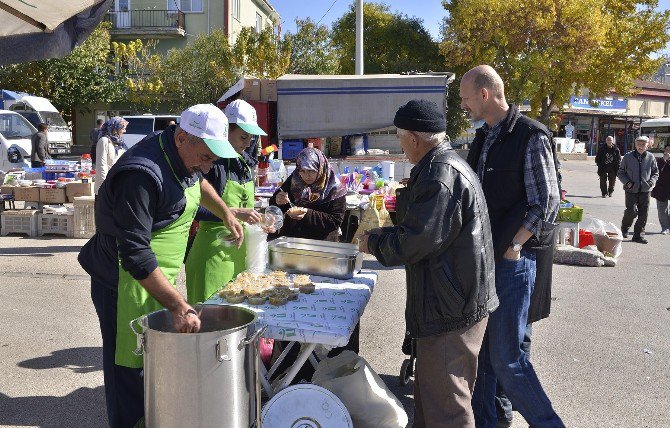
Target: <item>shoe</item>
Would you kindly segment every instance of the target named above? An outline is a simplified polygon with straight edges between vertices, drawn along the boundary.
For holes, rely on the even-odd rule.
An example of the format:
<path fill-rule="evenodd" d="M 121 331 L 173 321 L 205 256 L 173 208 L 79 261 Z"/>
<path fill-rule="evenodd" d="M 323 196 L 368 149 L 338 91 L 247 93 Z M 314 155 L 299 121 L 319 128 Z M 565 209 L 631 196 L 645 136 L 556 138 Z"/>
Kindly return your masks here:
<path fill-rule="evenodd" d="M 613 192 L 608 192 L 608 197 L 612 197 Z"/>
<path fill-rule="evenodd" d="M 602 198 L 606 198 L 608 196 L 606 194 L 602 194 Z"/>
<path fill-rule="evenodd" d="M 640 236 L 633 236 L 632 241 L 633 242 L 635 242 L 643 244 L 647 244 L 649 242 L 644 237 Z"/>
<path fill-rule="evenodd" d="M 628 237 L 628 231 L 629 230 L 621 228 L 623 229 L 621 229 L 622 231 L 622 235 L 624 239 L 627 239 Z"/>
<path fill-rule="evenodd" d="M 670 233 L 670 229 L 664 229 L 666 230 L 662 230 L 661 234 L 665 235 L 669 235 Z"/>

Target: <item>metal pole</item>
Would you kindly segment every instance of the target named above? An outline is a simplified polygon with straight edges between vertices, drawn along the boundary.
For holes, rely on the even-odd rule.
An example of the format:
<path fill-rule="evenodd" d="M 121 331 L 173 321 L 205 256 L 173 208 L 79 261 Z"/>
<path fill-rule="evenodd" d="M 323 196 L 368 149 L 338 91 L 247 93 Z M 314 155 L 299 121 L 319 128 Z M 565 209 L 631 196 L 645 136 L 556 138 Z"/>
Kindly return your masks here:
<path fill-rule="evenodd" d="M 363 50 L 363 0 L 356 0 L 356 39 L 355 62 L 355 75 L 364 75 Z"/>

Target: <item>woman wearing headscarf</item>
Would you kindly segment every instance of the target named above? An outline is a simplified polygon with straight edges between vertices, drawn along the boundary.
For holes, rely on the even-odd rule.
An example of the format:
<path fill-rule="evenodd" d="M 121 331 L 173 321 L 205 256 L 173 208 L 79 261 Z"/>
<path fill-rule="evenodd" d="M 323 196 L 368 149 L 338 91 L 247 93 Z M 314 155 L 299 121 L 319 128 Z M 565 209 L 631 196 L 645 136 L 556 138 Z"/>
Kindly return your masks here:
<path fill-rule="evenodd" d="M 96 149 L 96 156 L 95 167 L 96 173 L 94 185 L 95 194 L 97 194 L 110 169 L 127 149 L 127 147 L 122 138 L 128 124 L 128 121 L 120 117 L 113 117 L 106 121 L 100 129 Z"/>
<path fill-rule="evenodd" d="M 281 236 L 334 241 L 338 240 L 339 230 L 344 218 L 346 207 L 346 189 L 341 184 L 323 153 L 319 150 L 314 148 L 306 148 L 299 153 L 296 159 L 296 169 L 270 199 L 269 204 L 276 205 L 286 213 L 283 226 L 278 233 L 270 238 Z"/>

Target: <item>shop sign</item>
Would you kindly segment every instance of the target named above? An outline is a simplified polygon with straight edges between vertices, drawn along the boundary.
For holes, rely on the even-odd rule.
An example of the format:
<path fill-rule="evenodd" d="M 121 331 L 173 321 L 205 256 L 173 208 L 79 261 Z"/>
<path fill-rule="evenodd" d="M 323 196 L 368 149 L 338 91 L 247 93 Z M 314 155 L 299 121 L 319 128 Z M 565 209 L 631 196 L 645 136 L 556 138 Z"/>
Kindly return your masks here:
<path fill-rule="evenodd" d="M 615 98 L 611 97 L 603 98 L 596 98 L 591 100 L 587 97 L 583 97 L 571 96 L 567 107 L 572 108 L 596 110 L 619 111 L 625 112 L 627 109 L 627 100 L 622 98 Z"/>

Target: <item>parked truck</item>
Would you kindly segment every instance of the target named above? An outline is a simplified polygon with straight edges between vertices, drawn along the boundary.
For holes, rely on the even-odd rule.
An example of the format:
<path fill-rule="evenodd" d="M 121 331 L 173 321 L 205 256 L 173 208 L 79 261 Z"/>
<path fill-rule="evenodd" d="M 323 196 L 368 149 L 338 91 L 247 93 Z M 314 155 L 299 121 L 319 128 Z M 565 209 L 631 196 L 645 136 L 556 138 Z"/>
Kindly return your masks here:
<path fill-rule="evenodd" d="M 395 113 L 399 107 L 414 98 L 422 98 L 434 101 L 446 111 L 448 85 L 454 80 L 454 73 L 437 73 L 358 75 L 285 75 L 275 80 L 243 78 L 221 96 L 217 103 L 222 108 L 234 99 L 245 99 L 256 108 L 260 126 L 268 132 L 268 137 L 263 137 L 262 142 L 263 147 L 288 141 L 369 133 L 392 126 Z"/>
<path fill-rule="evenodd" d="M 59 112 L 48 99 L 23 93 L 3 90 L 3 104 L 5 109 L 15 112 L 25 117 L 36 129 L 40 123 L 45 123 L 48 128 L 48 134 L 49 152 L 51 156 L 55 157 L 59 155 L 67 155 L 71 154 L 72 138 L 71 130 Z"/>

